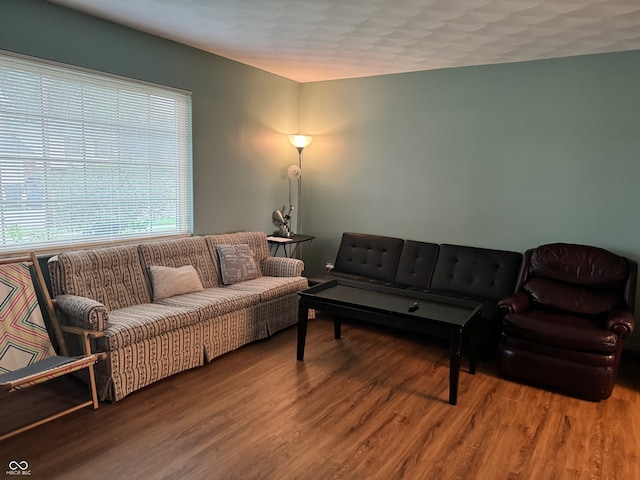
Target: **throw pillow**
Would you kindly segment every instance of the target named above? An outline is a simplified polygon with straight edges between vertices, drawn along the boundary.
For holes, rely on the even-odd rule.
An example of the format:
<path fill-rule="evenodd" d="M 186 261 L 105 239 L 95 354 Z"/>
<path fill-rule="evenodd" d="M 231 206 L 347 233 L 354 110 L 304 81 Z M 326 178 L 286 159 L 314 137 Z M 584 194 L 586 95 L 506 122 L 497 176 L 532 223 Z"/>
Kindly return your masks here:
<path fill-rule="evenodd" d="M 176 295 L 188 293 L 203 290 L 202 282 L 195 268 L 191 265 L 187 265 L 176 268 L 161 266 L 150 266 L 150 271 L 153 290 L 153 299 L 154 301 Z"/>
<path fill-rule="evenodd" d="M 217 252 L 219 257 L 222 280 L 225 285 L 230 285 L 244 281 L 254 279 L 260 276 L 260 272 L 257 265 L 253 252 L 248 244 L 239 244 L 235 245 L 217 245 Z"/>

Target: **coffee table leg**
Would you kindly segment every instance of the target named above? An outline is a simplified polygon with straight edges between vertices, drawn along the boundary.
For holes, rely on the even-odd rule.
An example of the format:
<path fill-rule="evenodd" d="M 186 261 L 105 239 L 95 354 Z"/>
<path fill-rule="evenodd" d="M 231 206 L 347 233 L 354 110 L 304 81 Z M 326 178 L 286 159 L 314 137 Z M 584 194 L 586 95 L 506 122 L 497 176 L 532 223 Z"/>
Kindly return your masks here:
<path fill-rule="evenodd" d="M 340 339 L 341 337 L 341 328 L 342 318 L 338 315 L 334 315 L 334 338 L 336 339 Z"/>
<path fill-rule="evenodd" d="M 477 357 L 479 337 L 479 331 L 480 321 L 479 314 L 477 314 L 471 323 L 470 327 L 471 327 L 470 331 L 471 337 L 469 343 L 469 371 L 472 375 L 476 373 L 477 361 Z"/>
<path fill-rule="evenodd" d="M 450 395 L 449 402 L 452 406 L 457 404 L 457 399 L 461 358 L 462 329 L 452 331 L 450 345 Z"/>
<path fill-rule="evenodd" d="M 307 326 L 308 314 L 308 308 L 304 299 L 299 299 L 298 326 L 297 353 L 297 360 L 303 361 L 305 347 Z"/>

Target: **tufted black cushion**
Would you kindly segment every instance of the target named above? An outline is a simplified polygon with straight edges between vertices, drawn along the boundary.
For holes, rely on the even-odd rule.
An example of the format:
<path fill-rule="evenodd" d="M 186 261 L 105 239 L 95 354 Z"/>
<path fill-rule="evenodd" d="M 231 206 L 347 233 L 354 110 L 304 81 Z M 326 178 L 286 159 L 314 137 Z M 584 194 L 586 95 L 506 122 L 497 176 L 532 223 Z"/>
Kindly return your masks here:
<path fill-rule="evenodd" d="M 436 260 L 438 252 L 438 244 L 408 240 L 405 240 L 401 253 L 398 268 L 396 273 L 395 282 L 398 286 L 421 290 L 426 290 L 429 284 Z"/>
<path fill-rule="evenodd" d="M 520 253 L 446 244 L 441 244 L 431 283 L 431 289 L 437 291 L 455 292 L 461 294 L 499 300 L 513 293 L 522 258 Z"/>
<path fill-rule="evenodd" d="M 334 272 L 362 276 L 390 283 L 394 281 L 404 240 L 392 237 L 346 232 L 343 235 L 334 266 Z"/>

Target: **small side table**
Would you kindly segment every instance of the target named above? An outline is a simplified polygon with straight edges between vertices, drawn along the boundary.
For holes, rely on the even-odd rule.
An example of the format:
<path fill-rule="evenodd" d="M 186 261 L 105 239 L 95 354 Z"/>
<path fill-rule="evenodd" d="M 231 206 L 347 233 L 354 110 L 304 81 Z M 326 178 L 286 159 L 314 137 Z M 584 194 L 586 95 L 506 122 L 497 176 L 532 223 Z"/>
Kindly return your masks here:
<path fill-rule="evenodd" d="M 316 236 L 294 234 L 293 237 L 287 237 L 268 236 L 267 238 L 272 256 L 276 256 L 281 246 L 284 252 L 285 257 L 292 258 L 296 256 L 299 244 L 312 241 Z"/>

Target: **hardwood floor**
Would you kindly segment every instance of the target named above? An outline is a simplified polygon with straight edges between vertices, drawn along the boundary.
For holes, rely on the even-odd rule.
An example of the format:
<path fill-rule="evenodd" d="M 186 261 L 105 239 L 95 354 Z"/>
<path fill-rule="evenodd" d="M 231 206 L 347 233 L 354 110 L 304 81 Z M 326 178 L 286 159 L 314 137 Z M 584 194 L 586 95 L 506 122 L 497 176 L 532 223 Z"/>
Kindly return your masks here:
<path fill-rule="evenodd" d="M 623 358 L 621 377 L 611 398 L 597 404 L 499 379 L 492 362 L 480 362 L 477 375 L 469 375 L 463 362 L 457 407 L 448 404 L 448 347 L 437 340 L 384 331 L 371 326 L 344 322 L 342 340 L 334 341 L 332 324 L 326 316 L 309 322 L 305 362 L 296 362 L 296 327 L 291 328 L 266 341 L 249 345 L 213 361 L 210 365 L 177 375 L 133 394 L 115 404 L 103 404 L 98 411 L 83 410 L 0 443 L 0 474 L 12 460 L 28 462 L 32 478 L 61 479 L 412 479 L 640 479 L 640 363 L 637 358 Z M 4 407 L 1 415 L 11 415 Z"/>

